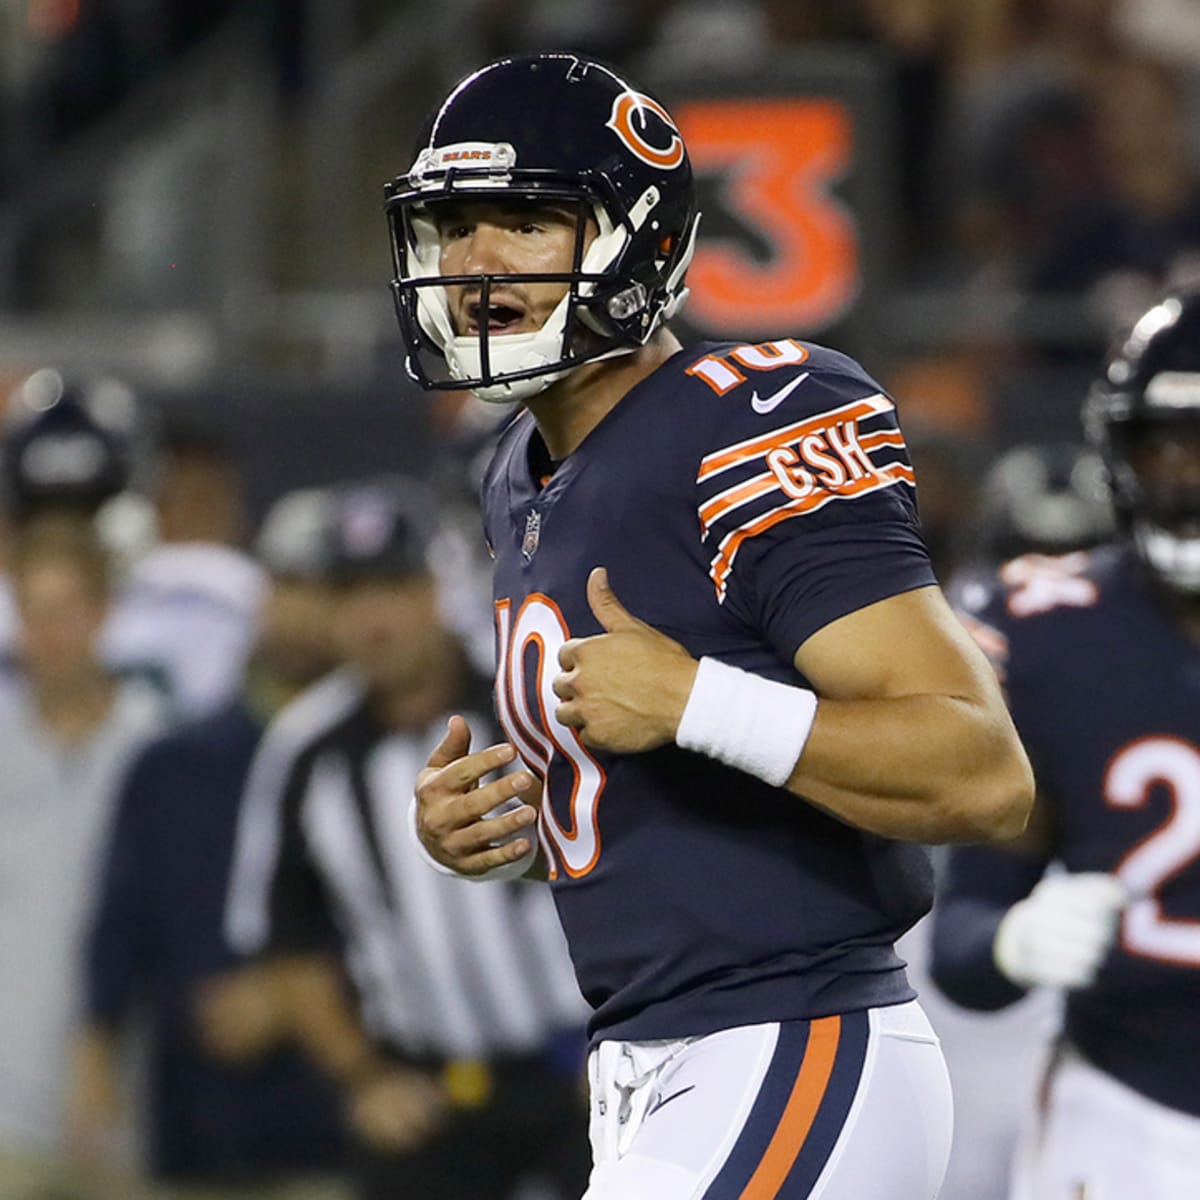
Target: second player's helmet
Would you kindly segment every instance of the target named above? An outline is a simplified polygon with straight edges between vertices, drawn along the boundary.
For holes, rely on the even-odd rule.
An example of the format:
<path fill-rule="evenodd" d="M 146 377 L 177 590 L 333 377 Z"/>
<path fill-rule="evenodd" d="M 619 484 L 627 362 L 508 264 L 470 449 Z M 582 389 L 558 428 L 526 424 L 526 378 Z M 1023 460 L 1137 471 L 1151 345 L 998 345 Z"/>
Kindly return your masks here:
<path fill-rule="evenodd" d="M 1099 454 L 1086 446 L 1063 442 L 1018 444 L 999 457 L 985 475 L 980 490 L 977 544 L 983 557 L 997 563 L 1026 554 L 1059 555 L 1092 547 L 1111 538 L 1115 532 L 1112 506 L 1105 485 L 1105 466 Z"/>
<path fill-rule="evenodd" d="M 1176 591 L 1200 594 L 1200 290 L 1170 295 L 1146 312 L 1108 358 L 1103 376 L 1094 384 L 1084 405 L 1084 427 L 1090 441 L 1103 455 L 1118 516 L 1131 534 L 1139 555 L 1156 576 Z M 1159 468 L 1150 470 L 1150 455 Z"/>
<path fill-rule="evenodd" d="M 525 400 L 585 362 L 634 351 L 680 308 L 685 298 L 684 275 L 693 252 L 697 220 L 692 172 L 680 132 L 663 106 L 599 63 L 565 53 L 501 59 L 464 79 L 436 112 L 410 171 L 387 184 L 385 204 L 395 259 L 394 297 L 413 376 L 424 387 L 470 389 L 486 400 Z M 553 274 L 443 276 L 433 205 L 449 200 L 542 200 L 580 206 L 572 270 Z M 447 284 L 479 286 L 481 309 L 487 313 L 490 290 L 504 284 L 557 283 L 568 286 L 566 295 L 538 332 L 489 336 L 485 320 L 478 336 L 461 336 L 453 327 L 445 289 Z M 587 217 L 595 221 L 596 237 L 585 244 Z"/>

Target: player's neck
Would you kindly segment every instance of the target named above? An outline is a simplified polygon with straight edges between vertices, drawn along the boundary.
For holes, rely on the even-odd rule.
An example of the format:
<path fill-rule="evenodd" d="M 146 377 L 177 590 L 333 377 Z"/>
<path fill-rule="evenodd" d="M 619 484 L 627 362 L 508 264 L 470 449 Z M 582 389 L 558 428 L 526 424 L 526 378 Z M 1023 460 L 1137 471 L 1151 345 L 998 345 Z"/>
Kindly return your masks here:
<path fill-rule="evenodd" d="M 681 349 L 680 341 L 668 330 L 662 329 L 643 347 L 634 353 L 584 365 L 530 400 L 527 405 L 534 417 L 551 458 L 560 461 L 573 453 L 591 432 L 629 391 Z"/>

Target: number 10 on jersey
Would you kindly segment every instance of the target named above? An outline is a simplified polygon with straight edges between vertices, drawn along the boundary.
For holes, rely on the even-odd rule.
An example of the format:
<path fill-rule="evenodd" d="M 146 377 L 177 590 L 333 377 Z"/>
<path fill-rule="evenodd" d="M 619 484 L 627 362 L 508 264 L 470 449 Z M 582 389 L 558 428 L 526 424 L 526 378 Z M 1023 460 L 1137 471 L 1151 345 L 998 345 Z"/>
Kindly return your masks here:
<path fill-rule="evenodd" d="M 505 731 L 528 768 L 544 780 L 538 832 L 548 858 L 552 880 L 562 871 L 574 879 L 588 874 L 597 864 L 601 848 L 597 808 L 607 780 L 604 770 L 584 746 L 574 730 L 561 724 L 554 715 L 558 701 L 551 688 L 558 667 L 558 652 L 571 635 L 559 607 L 548 597 L 536 592 L 527 598 L 514 618 L 510 599 L 497 601 L 495 610 L 498 654 L 495 694 L 498 714 Z M 569 786 L 569 797 L 560 795 Z"/>

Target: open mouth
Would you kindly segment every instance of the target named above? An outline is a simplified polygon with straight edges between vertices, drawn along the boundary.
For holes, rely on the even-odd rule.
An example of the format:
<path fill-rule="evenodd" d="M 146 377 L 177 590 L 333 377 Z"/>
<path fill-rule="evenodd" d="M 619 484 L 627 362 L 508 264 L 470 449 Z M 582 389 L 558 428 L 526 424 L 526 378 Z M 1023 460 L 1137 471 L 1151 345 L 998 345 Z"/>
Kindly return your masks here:
<path fill-rule="evenodd" d="M 478 335 L 484 327 L 490 335 L 500 335 L 517 331 L 524 318 L 525 314 L 523 309 L 515 304 L 504 300 L 490 302 L 485 312 L 480 300 L 476 299 L 467 302 L 465 309 L 468 335 Z"/>

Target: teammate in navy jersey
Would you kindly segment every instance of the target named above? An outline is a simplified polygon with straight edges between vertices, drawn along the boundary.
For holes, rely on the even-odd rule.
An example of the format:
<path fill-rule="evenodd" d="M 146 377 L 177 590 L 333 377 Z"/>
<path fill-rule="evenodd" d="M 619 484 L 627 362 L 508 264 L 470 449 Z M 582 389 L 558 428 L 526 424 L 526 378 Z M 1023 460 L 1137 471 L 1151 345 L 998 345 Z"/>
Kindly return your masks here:
<path fill-rule="evenodd" d="M 592 1018 L 589 1066 L 594 1167 L 587 1200 L 755 1197 L 933 1200 L 950 1140 L 950 1097 L 943 1060 L 892 943 L 929 905 L 925 842 L 1015 836 L 1030 806 L 1033 780 L 991 671 L 939 595 L 919 532 L 910 469 L 891 398 L 850 358 L 794 339 L 682 347 L 665 324 L 683 301 L 697 218 L 687 151 L 666 109 L 603 66 L 566 54 L 494 62 L 460 83 L 436 113 L 412 169 L 387 187 L 397 307 L 417 380 L 523 406 L 502 435 L 484 486 L 484 524 L 495 558 L 496 704 L 509 741 L 475 751 L 457 718 L 419 781 L 412 814 L 420 840 L 440 867 L 478 878 L 534 872 L 549 878 Z"/>
<path fill-rule="evenodd" d="M 1200 1098 L 1194 1066 L 1200 1053 L 1200 292 L 1169 297 L 1146 314 L 1112 356 L 1085 404 L 1085 429 L 1105 460 L 1125 538 L 1113 546 L 1059 558 L 1024 557 L 1004 566 L 992 587 L 977 585 L 966 615 L 1004 676 L 1012 712 L 1038 772 L 1039 805 L 1026 837 L 1007 852 L 987 847 L 955 848 L 935 916 L 933 975 L 952 998 L 974 1008 L 997 1010 L 1039 984 L 1066 989 L 1061 1035 L 1018 1163 L 1013 1195 L 1026 1200 L 1109 1197 L 1188 1200 L 1200 1195 Z"/>

